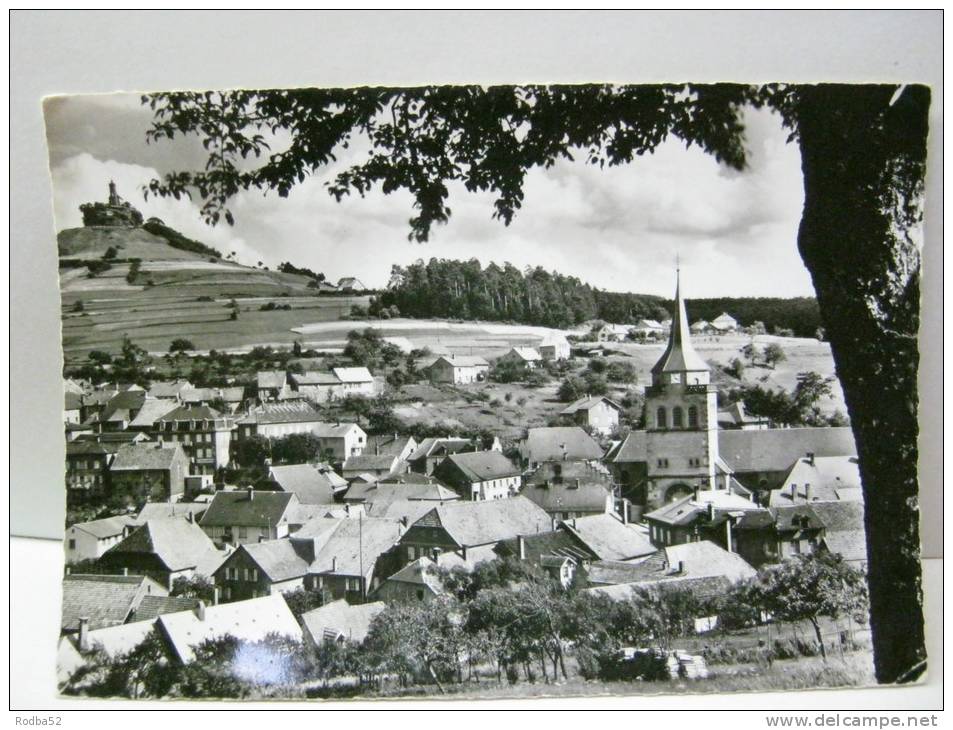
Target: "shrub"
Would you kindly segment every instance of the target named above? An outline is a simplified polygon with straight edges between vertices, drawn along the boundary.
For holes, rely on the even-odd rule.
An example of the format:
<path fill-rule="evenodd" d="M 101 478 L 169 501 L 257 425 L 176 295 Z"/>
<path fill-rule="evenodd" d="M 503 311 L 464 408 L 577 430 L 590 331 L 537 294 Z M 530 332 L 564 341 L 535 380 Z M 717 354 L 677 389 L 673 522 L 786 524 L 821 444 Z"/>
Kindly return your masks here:
<path fill-rule="evenodd" d="M 212 302 L 214 301 L 213 297 L 207 295 L 204 295 L 197 297 L 196 301 L 199 302 Z"/>
<path fill-rule="evenodd" d="M 87 277 L 92 278 L 111 269 L 112 268 L 111 264 L 105 261 L 90 261 L 87 265 L 88 272 Z"/>
<path fill-rule="evenodd" d="M 108 260 L 115 259 L 117 255 L 117 249 L 113 246 L 109 246 L 104 253 L 102 257 L 103 260 Z"/>
<path fill-rule="evenodd" d="M 81 300 L 77 300 L 74 304 L 71 309 L 72 312 L 83 312 L 85 308 L 83 303 Z"/>

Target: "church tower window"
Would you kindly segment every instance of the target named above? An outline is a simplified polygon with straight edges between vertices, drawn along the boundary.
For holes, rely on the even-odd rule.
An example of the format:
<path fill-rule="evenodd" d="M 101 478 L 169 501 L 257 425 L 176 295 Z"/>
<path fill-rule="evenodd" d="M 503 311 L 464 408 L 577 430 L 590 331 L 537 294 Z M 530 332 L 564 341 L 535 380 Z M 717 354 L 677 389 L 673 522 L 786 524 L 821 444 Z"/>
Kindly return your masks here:
<path fill-rule="evenodd" d="M 667 427 L 667 420 L 666 411 L 664 407 L 659 407 L 656 414 L 657 428 L 663 429 Z"/>
<path fill-rule="evenodd" d="M 683 411 L 681 407 L 677 406 L 673 408 L 673 428 L 684 428 L 683 417 Z"/>
<path fill-rule="evenodd" d="M 688 410 L 688 424 L 689 428 L 698 428 L 698 410 L 696 406 L 690 406 Z"/>

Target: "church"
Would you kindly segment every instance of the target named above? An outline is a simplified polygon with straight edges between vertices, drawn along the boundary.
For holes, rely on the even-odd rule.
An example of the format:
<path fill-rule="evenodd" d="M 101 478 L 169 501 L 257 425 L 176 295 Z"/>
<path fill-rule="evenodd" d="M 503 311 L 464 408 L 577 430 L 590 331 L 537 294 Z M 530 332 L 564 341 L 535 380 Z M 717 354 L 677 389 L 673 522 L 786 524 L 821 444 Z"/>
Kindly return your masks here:
<path fill-rule="evenodd" d="M 651 384 L 645 390 L 645 430 L 631 431 L 626 439 L 609 450 L 605 460 L 622 490 L 622 495 L 632 503 L 636 518 L 645 512 L 692 494 L 697 490 L 719 490 L 751 498 L 767 493 L 784 483 L 786 475 L 801 457 L 856 456 L 856 449 L 851 428 L 793 428 L 754 430 L 719 429 L 717 389 L 711 382 L 711 368 L 694 349 L 680 283 L 677 278 L 674 308 L 669 339 L 664 353 L 651 370 Z"/>

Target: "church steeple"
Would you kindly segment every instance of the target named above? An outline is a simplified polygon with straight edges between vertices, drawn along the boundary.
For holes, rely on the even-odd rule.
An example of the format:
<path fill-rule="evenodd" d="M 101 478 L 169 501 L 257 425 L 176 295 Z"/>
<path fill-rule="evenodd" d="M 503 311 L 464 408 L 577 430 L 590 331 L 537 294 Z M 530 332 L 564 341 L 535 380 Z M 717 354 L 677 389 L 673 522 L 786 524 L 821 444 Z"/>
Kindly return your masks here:
<path fill-rule="evenodd" d="M 663 375 L 669 374 L 708 373 L 710 368 L 694 349 L 691 341 L 688 318 L 686 312 L 680 289 L 680 272 L 677 268 L 676 275 L 675 310 L 673 314 L 670 334 L 667 347 L 662 356 L 652 369 L 653 381 L 660 385 L 664 380 Z"/>

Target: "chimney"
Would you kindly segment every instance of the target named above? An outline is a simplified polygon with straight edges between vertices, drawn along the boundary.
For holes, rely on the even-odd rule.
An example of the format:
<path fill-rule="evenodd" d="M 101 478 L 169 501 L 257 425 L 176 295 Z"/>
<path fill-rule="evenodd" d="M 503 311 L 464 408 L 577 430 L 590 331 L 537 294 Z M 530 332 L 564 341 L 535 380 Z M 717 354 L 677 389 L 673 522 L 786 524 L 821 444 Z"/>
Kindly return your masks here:
<path fill-rule="evenodd" d="M 467 549 L 466 545 L 462 545 L 464 546 L 461 546 L 461 556 L 464 561 L 468 560 L 467 559 Z M 435 561 L 436 563 L 436 559 L 435 557 Z"/>
<path fill-rule="evenodd" d="M 684 573 L 685 567 L 684 561 L 683 560 L 679 560 L 677 564 L 677 571 L 679 574 Z"/>
<path fill-rule="evenodd" d="M 129 569 L 126 567 L 125 566 L 122 570 L 122 574 L 124 577 L 129 575 Z"/>
<path fill-rule="evenodd" d="M 332 556 L 331 565 L 331 573 L 336 572 L 336 556 Z"/>
<path fill-rule="evenodd" d="M 157 448 L 162 448 L 164 444 L 164 440 L 161 434 L 158 437 L 157 444 L 158 444 Z"/>
<path fill-rule="evenodd" d="M 71 567 L 67 565 L 65 568 L 65 575 L 67 575 L 67 576 L 71 574 Z"/>
<path fill-rule="evenodd" d="M 713 502 L 707 502 L 707 514 L 710 521 L 714 520 L 715 516 L 715 507 Z"/>
<path fill-rule="evenodd" d="M 90 650 L 88 634 L 89 630 L 89 617 L 79 617 L 79 630 L 78 637 L 79 649 L 81 652 Z"/>
<path fill-rule="evenodd" d="M 728 553 L 734 552 L 733 545 L 733 535 L 732 533 L 733 519 L 730 515 L 726 520 L 726 548 Z"/>
<path fill-rule="evenodd" d="M 695 485 L 693 489 L 693 501 L 698 502 L 699 496 L 699 486 Z"/>
<path fill-rule="evenodd" d="M 571 484 L 570 488 L 577 489 L 581 488 L 580 487 L 580 479 L 576 478 L 573 487 Z"/>
<path fill-rule="evenodd" d="M 190 511 L 189 511 L 186 516 L 186 520 L 190 523 L 194 523 L 194 514 Z"/>
<path fill-rule="evenodd" d="M 811 485 L 808 483 L 805 484 L 804 492 L 805 500 L 809 502 L 810 500 L 811 502 Z"/>
<path fill-rule="evenodd" d="M 796 483 L 792 483 L 791 486 L 791 497 L 792 501 L 795 501 L 797 496 L 797 487 Z"/>
<path fill-rule="evenodd" d="M 815 464 L 815 453 L 813 452 L 807 452 L 806 457 L 809 464 L 812 468 Z"/>
<path fill-rule="evenodd" d="M 630 503 L 628 499 L 622 499 L 622 520 L 623 524 L 629 524 L 630 520 Z"/>
<path fill-rule="evenodd" d="M 575 530 L 576 526 L 576 520 L 574 516 L 571 520 L 571 525 Z"/>
<path fill-rule="evenodd" d="M 213 596 L 212 600 L 214 605 L 218 605 L 220 600 L 220 594 L 219 587 L 215 586 L 213 589 Z"/>
<path fill-rule="evenodd" d="M 253 487 L 249 486 L 248 491 L 248 498 L 251 502 L 254 498 L 254 491 Z"/>
<path fill-rule="evenodd" d="M 518 554 L 519 560 L 523 561 L 526 560 L 526 551 L 525 540 L 522 535 L 518 535 L 517 540 Z"/>
<path fill-rule="evenodd" d="M 551 528 L 554 532 L 557 528 L 557 521 L 555 517 L 551 517 Z"/>
<path fill-rule="evenodd" d="M 204 622 L 206 618 L 206 606 L 204 601 L 199 600 L 195 609 L 195 613 L 198 620 Z"/>

